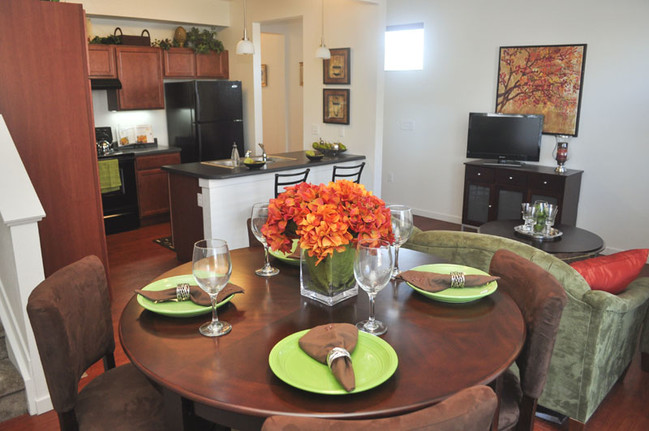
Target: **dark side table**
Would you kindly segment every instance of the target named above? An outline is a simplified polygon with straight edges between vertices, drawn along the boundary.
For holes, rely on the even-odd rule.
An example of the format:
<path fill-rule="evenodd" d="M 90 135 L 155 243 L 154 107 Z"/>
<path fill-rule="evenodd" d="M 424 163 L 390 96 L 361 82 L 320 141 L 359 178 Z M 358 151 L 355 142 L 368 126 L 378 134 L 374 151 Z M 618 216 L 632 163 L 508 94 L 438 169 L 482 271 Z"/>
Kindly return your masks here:
<path fill-rule="evenodd" d="M 515 226 L 522 224 L 522 220 L 496 220 L 484 224 L 479 227 L 479 233 L 494 235 L 516 240 L 533 246 L 554 255 L 560 259 L 569 262 L 583 259 L 595 256 L 603 250 L 605 245 L 603 239 L 595 233 L 573 226 L 560 224 L 553 227 L 563 232 L 563 235 L 554 240 L 545 240 L 541 241 L 519 234 L 514 231 Z"/>

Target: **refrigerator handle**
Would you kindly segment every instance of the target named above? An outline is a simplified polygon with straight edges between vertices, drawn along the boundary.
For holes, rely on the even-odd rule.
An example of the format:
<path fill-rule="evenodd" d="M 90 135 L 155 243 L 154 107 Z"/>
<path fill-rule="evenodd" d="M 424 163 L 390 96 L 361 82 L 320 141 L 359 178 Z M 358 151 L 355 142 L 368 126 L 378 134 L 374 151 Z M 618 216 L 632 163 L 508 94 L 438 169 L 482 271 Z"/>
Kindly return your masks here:
<path fill-rule="evenodd" d="M 241 119 L 234 119 L 233 122 L 243 122 L 243 120 Z"/>

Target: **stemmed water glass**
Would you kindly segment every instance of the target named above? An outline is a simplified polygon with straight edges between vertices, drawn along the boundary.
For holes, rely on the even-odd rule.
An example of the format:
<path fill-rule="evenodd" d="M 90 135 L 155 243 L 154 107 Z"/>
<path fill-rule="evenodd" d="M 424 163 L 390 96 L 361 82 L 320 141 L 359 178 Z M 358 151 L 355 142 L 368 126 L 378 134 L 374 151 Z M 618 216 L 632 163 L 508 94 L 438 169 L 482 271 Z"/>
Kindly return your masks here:
<path fill-rule="evenodd" d="M 394 279 L 400 272 L 398 265 L 399 250 L 401 245 L 407 241 L 412 233 L 413 229 L 413 221 L 412 212 L 409 207 L 401 205 L 389 205 L 388 207 L 391 213 L 392 228 L 394 236 L 394 252 L 395 256 L 394 261 L 394 267 L 391 275 Z"/>
<path fill-rule="evenodd" d="M 202 335 L 210 337 L 216 337 L 224 335 L 230 332 L 232 328 L 231 324 L 223 321 L 219 321 L 217 315 L 217 295 L 227 284 L 231 275 L 232 267 L 229 249 L 226 241 L 218 239 L 205 239 L 195 243 L 193 251 L 192 273 L 197 284 L 210 296 L 212 311 L 212 320 L 200 326 L 199 331 Z"/>
<path fill-rule="evenodd" d="M 357 323 L 356 327 L 360 330 L 367 333 L 375 335 L 383 335 L 387 330 L 387 326 L 381 321 L 375 320 L 374 313 L 375 296 L 379 292 L 387 285 L 390 280 L 393 266 L 393 260 L 389 242 L 384 240 L 372 239 L 362 239 L 358 241 L 354 264 L 354 276 L 359 286 L 366 291 L 369 297 L 369 304 L 370 308 L 369 319 Z"/>
<path fill-rule="evenodd" d="M 553 224 L 554 226 L 555 221 L 558 211 L 558 205 L 554 204 L 547 204 L 547 217 L 545 223 L 545 229 L 544 234 L 548 236 L 551 235 L 552 229 Z"/>
<path fill-rule="evenodd" d="M 522 203 L 522 214 L 524 222 L 524 232 L 533 232 L 533 226 L 536 213 L 536 208 L 533 204 L 529 203 Z"/>
<path fill-rule="evenodd" d="M 270 263 L 269 258 L 268 247 L 266 239 L 261 231 L 262 227 L 266 222 L 268 218 L 268 203 L 264 202 L 253 204 L 251 219 L 251 229 L 254 235 L 262 244 L 264 248 L 265 259 L 265 263 L 263 267 L 255 270 L 255 273 L 260 276 L 267 277 L 273 276 L 279 274 L 279 269 L 273 267 Z"/>

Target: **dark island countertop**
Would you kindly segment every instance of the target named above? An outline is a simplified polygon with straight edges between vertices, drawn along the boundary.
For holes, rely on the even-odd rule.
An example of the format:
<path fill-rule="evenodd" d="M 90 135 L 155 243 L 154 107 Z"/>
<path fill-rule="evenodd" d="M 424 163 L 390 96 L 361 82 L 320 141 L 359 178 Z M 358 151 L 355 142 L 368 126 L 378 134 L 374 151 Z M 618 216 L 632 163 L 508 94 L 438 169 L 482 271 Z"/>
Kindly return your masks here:
<path fill-rule="evenodd" d="M 339 154 L 334 157 L 325 157 L 318 161 L 311 161 L 306 156 L 305 151 L 298 151 L 276 154 L 269 154 L 268 158 L 273 159 L 274 156 L 278 158 L 257 169 L 251 169 L 243 165 L 243 157 L 239 167 L 230 168 L 211 165 L 210 162 L 197 162 L 163 166 L 162 169 L 171 173 L 179 174 L 193 177 L 209 179 L 226 179 L 245 176 L 257 175 L 288 170 L 328 165 L 353 161 L 360 161 L 365 159 L 365 156 L 345 153 Z"/>
<path fill-rule="evenodd" d="M 98 158 L 101 159 L 113 157 L 120 156 L 132 155 L 136 157 L 141 156 L 163 154 L 172 153 L 176 153 L 181 151 L 181 149 L 177 147 L 162 147 L 146 145 L 140 146 L 135 146 L 127 148 L 122 148 L 107 154 L 102 155 L 98 155 Z"/>

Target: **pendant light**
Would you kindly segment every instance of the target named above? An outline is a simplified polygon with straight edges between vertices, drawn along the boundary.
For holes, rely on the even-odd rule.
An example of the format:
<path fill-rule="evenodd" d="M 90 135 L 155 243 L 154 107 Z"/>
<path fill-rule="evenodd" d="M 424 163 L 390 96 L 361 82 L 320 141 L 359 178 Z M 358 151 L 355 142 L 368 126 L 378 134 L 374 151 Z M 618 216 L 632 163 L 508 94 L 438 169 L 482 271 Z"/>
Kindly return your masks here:
<path fill-rule="evenodd" d="M 236 48 L 236 55 L 249 55 L 254 53 L 254 46 L 252 42 L 248 39 L 247 32 L 247 25 L 246 18 L 247 4 L 246 0 L 243 1 L 244 17 L 243 38 L 237 43 Z"/>
<path fill-rule="evenodd" d="M 321 0 L 322 8 L 322 25 L 321 44 L 316 50 L 315 54 L 316 58 L 326 59 L 330 59 L 331 55 L 330 51 L 326 46 L 324 42 L 324 0 Z"/>

